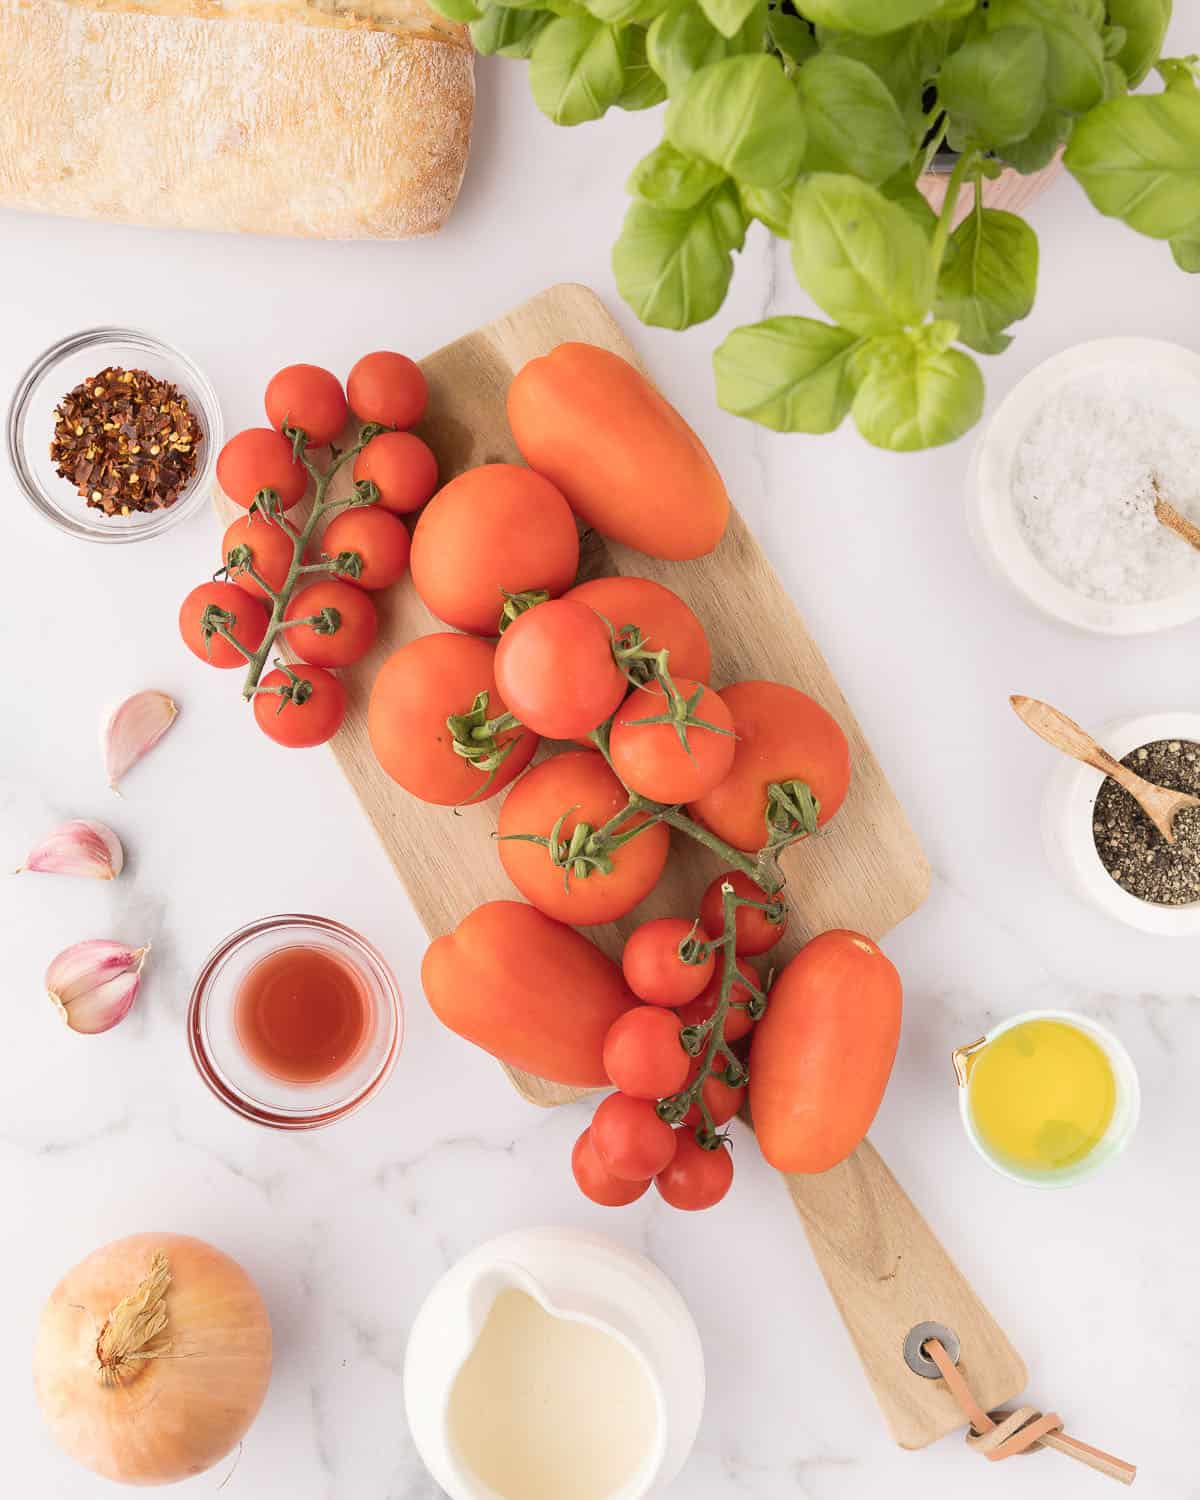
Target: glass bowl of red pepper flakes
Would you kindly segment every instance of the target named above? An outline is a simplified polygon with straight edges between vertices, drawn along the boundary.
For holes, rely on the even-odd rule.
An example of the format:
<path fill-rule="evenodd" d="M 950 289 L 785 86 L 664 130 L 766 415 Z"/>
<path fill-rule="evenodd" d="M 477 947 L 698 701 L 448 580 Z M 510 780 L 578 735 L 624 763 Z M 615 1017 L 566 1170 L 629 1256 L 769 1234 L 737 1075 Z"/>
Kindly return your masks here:
<path fill-rule="evenodd" d="M 8 458 L 18 484 L 38 512 L 63 531 L 81 539 L 105 543 L 128 543 L 160 535 L 200 509 L 212 490 L 216 459 L 224 439 L 219 401 L 208 378 L 187 356 L 146 332 L 108 327 L 86 330 L 63 339 L 44 352 L 20 379 L 9 409 L 6 429 Z"/>

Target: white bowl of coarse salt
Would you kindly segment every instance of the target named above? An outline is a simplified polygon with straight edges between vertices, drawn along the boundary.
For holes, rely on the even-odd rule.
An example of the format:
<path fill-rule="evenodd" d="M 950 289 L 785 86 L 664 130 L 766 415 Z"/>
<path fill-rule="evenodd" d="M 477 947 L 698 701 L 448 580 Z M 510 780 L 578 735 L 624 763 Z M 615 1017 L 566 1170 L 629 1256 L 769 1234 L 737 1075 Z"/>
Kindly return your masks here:
<path fill-rule="evenodd" d="M 1165 629 L 1200 617 L 1200 552 L 1156 520 L 1154 478 L 1160 495 L 1187 519 L 1200 525 L 1200 354 L 1163 340 L 1121 338 L 1093 341 L 1067 350 L 1032 370 L 1003 401 L 980 436 L 972 460 L 968 496 L 968 526 L 985 560 L 1025 599 L 1046 614 L 1082 629 L 1105 634 L 1139 634 Z"/>

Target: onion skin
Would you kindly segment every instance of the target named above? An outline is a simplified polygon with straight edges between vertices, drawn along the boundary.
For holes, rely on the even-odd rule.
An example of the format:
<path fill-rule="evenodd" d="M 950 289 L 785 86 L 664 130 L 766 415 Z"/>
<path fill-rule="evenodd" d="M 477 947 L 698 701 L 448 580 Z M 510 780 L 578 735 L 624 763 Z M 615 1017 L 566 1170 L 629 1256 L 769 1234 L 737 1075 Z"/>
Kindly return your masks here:
<path fill-rule="evenodd" d="M 244 1436 L 263 1402 L 271 1372 L 271 1330 L 266 1307 L 250 1278 L 231 1258 L 199 1239 L 167 1233 L 133 1235 L 102 1247 L 69 1271 L 52 1293 L 41 1315 L 34 1356 L 34 1384 L 41 1412 L 57 1444 L 77 1463 L 109 1479 L 131 1485 L 167 1484 L 199 1474 L 226 1456 Z M 165 1295 L 169 1349 L 163 1356 L 132 1361 L 105 1376 L 98 1357 L 98 1340 L 113 1310 L 143 1283 L 160 1251 L 166 1257 L 171 1279 Z"/>

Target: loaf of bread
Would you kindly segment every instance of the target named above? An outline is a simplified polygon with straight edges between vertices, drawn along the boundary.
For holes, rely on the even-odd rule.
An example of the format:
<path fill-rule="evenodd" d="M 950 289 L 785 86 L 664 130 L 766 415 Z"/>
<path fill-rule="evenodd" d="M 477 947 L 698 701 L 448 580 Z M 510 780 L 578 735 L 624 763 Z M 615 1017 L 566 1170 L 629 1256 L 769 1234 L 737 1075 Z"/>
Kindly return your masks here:
<path fill-rule="evenodd" d="M 441 18 L 422 0 L 336 0 L 0 0 L 0 206 L 152 225 L 335 238 L 399 238 L 436 232 L 454 204 L 466 165 L 474 99 L 473 52 L 466 28 Z"/>

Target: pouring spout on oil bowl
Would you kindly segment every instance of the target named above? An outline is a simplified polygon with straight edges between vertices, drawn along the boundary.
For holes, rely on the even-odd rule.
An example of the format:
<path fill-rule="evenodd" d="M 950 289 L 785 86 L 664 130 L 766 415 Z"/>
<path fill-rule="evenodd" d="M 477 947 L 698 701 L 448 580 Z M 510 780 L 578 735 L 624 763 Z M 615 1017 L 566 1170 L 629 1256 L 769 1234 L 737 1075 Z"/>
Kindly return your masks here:
<path fill-rule="evenodd" d="M 693 1320 L 676 1288 L 650 1261 L 600 1236 L 564 1229 L 537 1229 L 507 1234 L 470 1252 L 436 1283 L 414 1321 L 405 1360 L 405 1404 L 414 1441 L 427 1468 L 452 1500 L 642 1500 L 675 1478 L 695 1441 L 704 1401 L 704 1358 Z"/>

